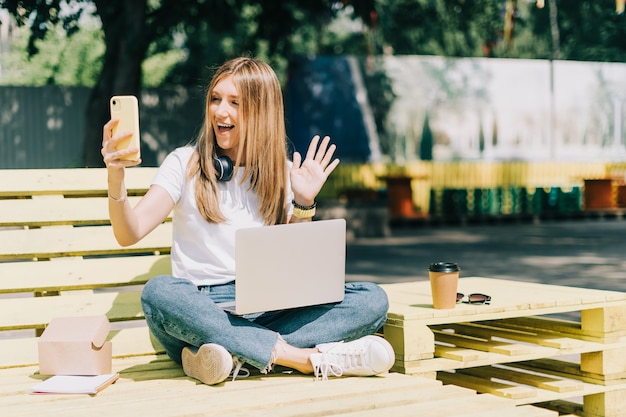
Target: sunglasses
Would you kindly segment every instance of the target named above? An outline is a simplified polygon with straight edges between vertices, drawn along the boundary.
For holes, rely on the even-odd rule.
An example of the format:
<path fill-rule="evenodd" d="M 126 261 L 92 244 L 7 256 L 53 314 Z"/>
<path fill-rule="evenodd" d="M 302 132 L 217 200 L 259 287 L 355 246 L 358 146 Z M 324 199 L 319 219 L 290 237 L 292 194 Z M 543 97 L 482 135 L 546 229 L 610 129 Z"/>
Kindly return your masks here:
<path fill-rule="evenodd" d="M 456 303 L 479 304 L 490 304 L 491 296 L 483 294 L 477 293 L 472 293 L 467 296 L 467 301 L 464 301 L 465 295 L 461 293 L 457 293 L 456 298 Z"/>

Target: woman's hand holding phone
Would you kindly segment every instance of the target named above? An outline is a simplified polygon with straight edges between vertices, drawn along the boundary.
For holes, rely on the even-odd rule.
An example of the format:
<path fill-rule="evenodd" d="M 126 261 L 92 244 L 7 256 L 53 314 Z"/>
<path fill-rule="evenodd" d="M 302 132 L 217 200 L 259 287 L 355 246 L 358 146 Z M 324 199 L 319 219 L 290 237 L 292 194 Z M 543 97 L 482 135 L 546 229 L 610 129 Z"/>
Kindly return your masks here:
<path fill-rule="evenodd" d="M 103 132 L 103 137 L 101 153 L 104 161 L 107 168 L 121 168 L 135 166 L 141 164 L 141 159 L 133 160 L 127 157 L 132 156 L 138 152 L 138 148 L 133 147 L 123 148 L 119 149 L 121 144 L 127 142 L 132 136 L 134 132 L 130 131 L 122 132 L 114 135 L 113 132 L 119 123 L 119 119 L 112 119 L 104 125 Z"/>
<path fill-rule="evenodd" d="M 141 164 L 140 151 L 140 140 L 138 102 L 135 96 L 113 96 L 110 101 L 111 120 L 103 127 L 102 155 L 107 168 L 123 168 Z"/>

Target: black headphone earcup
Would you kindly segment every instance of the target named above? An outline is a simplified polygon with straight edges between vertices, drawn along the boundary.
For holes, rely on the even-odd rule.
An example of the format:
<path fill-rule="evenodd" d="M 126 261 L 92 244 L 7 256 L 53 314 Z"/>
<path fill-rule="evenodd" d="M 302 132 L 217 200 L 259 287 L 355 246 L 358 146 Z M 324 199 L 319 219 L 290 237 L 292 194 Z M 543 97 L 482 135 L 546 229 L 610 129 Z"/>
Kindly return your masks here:
<path fill-rule="evenodd" d="M 216 171 L 217 181 L 229 181 L 232 177 L 234 169 L 232 160 L 226 156 L 214 156 L 213 160 Z"/>

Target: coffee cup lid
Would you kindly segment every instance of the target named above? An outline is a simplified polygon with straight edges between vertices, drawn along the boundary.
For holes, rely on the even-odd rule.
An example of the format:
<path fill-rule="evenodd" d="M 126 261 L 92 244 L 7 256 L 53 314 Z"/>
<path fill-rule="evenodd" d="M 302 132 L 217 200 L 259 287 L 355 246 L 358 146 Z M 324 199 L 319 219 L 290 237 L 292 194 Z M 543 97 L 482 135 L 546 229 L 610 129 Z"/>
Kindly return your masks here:
<path fill-rule="evenodd" d="M 458 272 L 460 269 L 457 263 L 447 262 L 436 262 L 429 265 L 429 271 L 436 272 Z"/>

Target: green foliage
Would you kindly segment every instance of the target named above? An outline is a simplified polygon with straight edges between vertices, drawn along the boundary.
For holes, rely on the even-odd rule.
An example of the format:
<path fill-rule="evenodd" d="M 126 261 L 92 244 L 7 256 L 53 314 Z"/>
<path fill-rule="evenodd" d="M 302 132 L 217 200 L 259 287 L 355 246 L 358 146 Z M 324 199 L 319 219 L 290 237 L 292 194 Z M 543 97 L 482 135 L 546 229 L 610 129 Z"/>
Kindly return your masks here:
<path fill-rule="evenodd" d="M 28 53 L 29 33 L 24 30 L 18 32 L 11 47 L 10 51 L 2 55 L 3 76 L 0 80 L 1 85 L 26 85 L 30 86 L 53 85 L 71 85 L 94 86 L 101 70 L 104 51 L 104 44 L 101 31 L 95 29 L 78 31 L 70 38 L 62 28 L 58 27 L 50 31 L 44 40 L 35 41 L 34 46 L 40 52 L 30 57 Z"/>
<path fill-rule="evenodd" d="M 365 11 L 368 4 L 373 6 L 373 1 L 363 1 L 355 8 L 344 8 L 339 1 L 318 0 L 305 2 L 264 0 L 252 2 L 241 0 L 231 0 L 229 9 L 220 14 L 215 11 L 198 7 L 198 19 L 195 15 L 182 21 L 183 45 L 187 52 L 185 58 L 180 61 L 164 81 L 169 84 L 193 85 L 209 77 L 212 68 L 229 58 L 243 54 L 250 54 L 270 62 L 278 73 L 281 80 L 285 81 L 288 61 L 293 56 L 323 53 L 335 54 L 348 52 L 363 55 L 367 52 L 367 44 L 363 40 L 363 34 L 351 32 L 340 34 L 328 30 L 328 25 L 337 14 L 346 20 L 358 15 L 367 15 Z M 220 18 L 220 25 L 216 26 L 211 19 Z"/>
<path fill-rule="evenodd" d="M 148 55 L 142 64 L 142 85 L 146 87 L 155 87 L 162 86 L 173 68 L 185 57 L 185 53 L 179 49 L 174 49 L 162 52 L 149 52 Z"/>
<path fill-rule="evenodd" d="M 381 22 L 380 29 L 385 43 L 390 46 L 395 54 L 437 55 L 456 57 L 478 57 L 485 56 L 496 57 L 550 59 L 552 42 L 549 20 L 549 1 L 545 1 L 545 7 L 539 10 L 533 1 L 518 1 L 514 21 L 513 37 L 509 43 L 504 40 L 504 0 L 377 0 L 376 6 Z M 615 14 L 615 0 L 584 0 L 578 1 L 556 0 L 561 59 L 608 62 L 626 62 L 626 16 Z"/>
<path fill-rule="evenodd" d="M 560 1 L 558 7 L 561 52 L 565 59 L 583 61 L 620 62 L 626 62 L 626 16 L 615 14 L 615 2 L 611 0 L 588 0 L 572 2 Z M 535 26 L 535 33 L 539 36 L 545 36 L 545 27 Z M 543 10 L 535 10 L 535 15 L 541 12 L 548 13 Z"/>
<path fill-rule="evenodd" d="M 391 46 L 395 54 L 408 55 L 478 56 L 482 56 L 485 43 L 494 42 L 499 29 L 501 30 L 499 1 L 489 0 L 462 1 L 448 0 L 378 0 L 376 4 L 381 18 L 381 29 L 385 42 Z"/>
<path fill-rule="evenodd" d="M 362 55 L 382 53 L 385 45 L 396 54 L 410 54 L 456 56 L 485 56 L 519 58 L 550 58 L 549 1 L 543 9 L 536 8 L 533 2 L 518 1 L 513 41 L 507 44 L 503 40 L 503 2 L 498 0 L 374 0 L 345 2 L 322 0 L 304 2 L 263 0 L 196 1 L 188 0 L 149 0 L 147 4 L 146 25 L 150 46 L 144 63 L 143 84 L 153 86 L 163 84 L 198 84 L 209 77 L 211 68 L 228 58 L 247 53 L 266 59 L 274 65 L 283 79 L 288 59 L 294 55 L 321 54 L 341 54 Z M 0 0 L 0 7 L 7 9 L 21 26 L 29 27 L 29 37 L 20 33 L 8 58 L 3 55 L 4 75 L 3 83 L 39 85 L 49 83 L 93 86 L 101 68 L 104 51 L 103 34 L 98 30 L 81 27 L 81 17 L 96 11 L 89 0 L 72 0 L 69 7 L 63 0 Z M 564 59 L 626 62 L 626 17 L 614 14 L 614 0 L 589 0 L 572 2 L 559 0 L 557 4 L 562 55 Z"/>
<path fill-rule="evenodd" d="M 31 32 L 27 45 L 27 49 L 29 56 L 36 55 L 39 51 L 38 41 L 45 38 L 49 30 L 61 26 L 69 37 L 80 30 L 79 21 L 85 9 L 81 7 L 81 3 L 89 3 L 89 0 L 73 0 L 69 2 L 62 0 L 0 0 L 0 8 L 7 9 L 12 16 L 16 19 L 17 26 L 26 26 L 30 28 Z M 37 13 L 30 13 L 33 9 L 37 10 Z"/>

